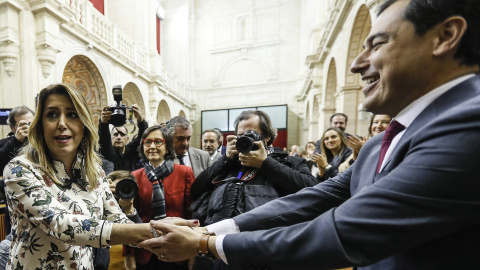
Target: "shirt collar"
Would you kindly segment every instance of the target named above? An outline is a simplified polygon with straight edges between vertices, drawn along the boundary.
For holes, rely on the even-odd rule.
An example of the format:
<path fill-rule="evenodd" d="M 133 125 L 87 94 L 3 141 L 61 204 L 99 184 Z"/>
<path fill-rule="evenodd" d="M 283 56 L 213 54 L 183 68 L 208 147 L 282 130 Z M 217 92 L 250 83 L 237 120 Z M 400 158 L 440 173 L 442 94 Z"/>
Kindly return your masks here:
<path fill-rule="evenodd" d="M 57 160 L 53 160 L 53 164 L 55 169 L 57 173 L 57 179 L 62 183 L 60 184 L 64 187 L 72 186 L 71 185 L 74 181 L 84 189 L 87 189 L 89 183 L 85 180 L 83 160 L 84 158 L 82 154 L 78 152 L 74 161 L 72 165 L 72 169 L 73 177 L 68 176 L 65 168 L 65 164 L 62 162 Z"/>
<path fill-rule="evenodd" d="M 210 158 L 213 162 L 213 160 L 216 156 L 218 153 L 218 151 L 214 151 L 214 154 L 210 156 Z"/>
<path fill-rule="evenodd" d="M 394 119 L 403 125 L 407 128 L 424 109 L 440 96 L 444 93 L 450 89 L 466 80 L 471 78 L 475 76 L 474 74 L 468 74 L 455 79 L 451 81 L 440 86 L 414 101 L 402 110 L 398 114 Z"/>

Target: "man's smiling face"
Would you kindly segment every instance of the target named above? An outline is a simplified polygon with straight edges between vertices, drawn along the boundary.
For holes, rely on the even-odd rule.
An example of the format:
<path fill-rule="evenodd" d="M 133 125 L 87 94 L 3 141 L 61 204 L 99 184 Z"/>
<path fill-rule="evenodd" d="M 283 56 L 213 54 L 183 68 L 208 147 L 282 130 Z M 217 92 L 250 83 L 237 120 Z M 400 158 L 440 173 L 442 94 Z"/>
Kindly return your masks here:
<path fill-rule="evenodd" d="M 367 85 L 363 90 L 365 97 L 364 106 L 368 111 L 379 114 L 388 114 L 394 116 L 409 104 L 430 90 L 426 82 L 430 82 L 432 67 L 431 62 L 433 46 L 432 35 L 428 32 L 421 36 L 415 33 L 414 25 L 403 17 L 405 9 L 409 2 L 408 0 L 400 0 L 385 10 L 376 20 L 369 35 L 364 44 L 364 50 L 351 65 L 351 72 L 360 74 L 363 80 Z"/>

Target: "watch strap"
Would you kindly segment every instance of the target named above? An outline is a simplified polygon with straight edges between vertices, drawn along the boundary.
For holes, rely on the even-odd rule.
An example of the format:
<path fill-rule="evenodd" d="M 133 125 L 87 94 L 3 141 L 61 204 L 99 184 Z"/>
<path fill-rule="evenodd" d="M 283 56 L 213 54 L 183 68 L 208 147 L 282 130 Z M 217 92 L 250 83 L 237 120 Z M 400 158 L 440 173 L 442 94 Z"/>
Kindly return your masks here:
<path fill-rule="evenodd" d="M 209 254 L 208 245 L 208 240 L 210 237 L 211 236 L 216 234 L 211 232 L 210 232 L 207 232 L 203 233 L 200 239 L 199 245 L 199 249 L 198 251 L 199 255 L 207 255 Z"/>

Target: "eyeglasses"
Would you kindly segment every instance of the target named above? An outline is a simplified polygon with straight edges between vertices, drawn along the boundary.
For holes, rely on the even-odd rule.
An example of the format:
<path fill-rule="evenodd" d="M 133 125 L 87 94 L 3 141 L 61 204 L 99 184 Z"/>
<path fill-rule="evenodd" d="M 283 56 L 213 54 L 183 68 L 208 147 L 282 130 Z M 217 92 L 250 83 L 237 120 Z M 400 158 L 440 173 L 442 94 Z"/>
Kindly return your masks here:
<path fill-rule="evenodd" d="M 157 147 L 158 147 L 162 146 L 165 142 L 166 141 L 160 138 L 155 138 L 154 140 L 150 139 L 146 139 L 142 140 L 142 141 L 144 145 L 144 147 L 150 147 L 153 142 Z"/>

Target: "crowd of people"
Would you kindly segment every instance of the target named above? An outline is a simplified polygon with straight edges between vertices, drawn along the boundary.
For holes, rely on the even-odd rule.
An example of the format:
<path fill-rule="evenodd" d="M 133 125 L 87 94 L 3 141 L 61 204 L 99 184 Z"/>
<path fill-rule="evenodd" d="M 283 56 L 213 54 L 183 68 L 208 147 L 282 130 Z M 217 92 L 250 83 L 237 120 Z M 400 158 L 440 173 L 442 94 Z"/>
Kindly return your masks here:
<path fill-rule="evenodd" d="M 150 128 L 136 104 L 130 106 L 137 121 L 138 133 L 132 137 L 125 126 L 111 125 L 112 111 L 108 106 L 103 109 L 99 123 L 94 123 L 86 99 L 73 86 L 61 83 L 48 86 L 40 91 L 35 112 L 24 105 L 14 108 L 7 119 L 12 132 L 0 142 L 0 169 L 4 199 L 8 206 L 5 229 L 8 235 L 0 244 L 0 269 L 109 269 L 109 258 L 122 258 L 124 269 L 332 269 L 352 266 L 360 269 L 479 269 L 480 186 L 478 169 L 480 98 L 480 39 L 479 2 L 472 0 L 449 1 L 387 0 L 381 6 L 363 51 L 352 64 L 351 71 L 359 74 L 366 83 L 364 107 L 373 113 L 369 127 L 364 136 L 346 133 L 349 116 L 341 112 L 331 115 L 329 126 L 318 140 L 291 146 L 290 151 L 273 146 L 278 133 L 267 114 L 260 110 L 245 110 L 234 121 L 235 134 L 224 137 L 220 129 L 207 129 L 202 132 L 202 149 L 191 148 L 192 125 L 185 117 L 176 116 Z"/>
<path fill-rule="evenodd" d="M 41 262 L 42 267 L 93 267 L 97 269 L 109 269 L 109 245 L 124 244 L 121 254 L 126 269 L 187 269 L 192 266 L 198 269 L 229 269 L 223 261 L 187 261 L 165 262 L 147 250 L 134 247 L 149 234 L 150 221 L 173 217 L 198 220 L 198 224 L 209 225 L 252 210 L 268 202 L 313 186 L 338 174 L 340 165 L 348 159 L 349 165 L 354 161 L 353 152 L 344 134 L 347 116 L 343 114 L 333 114 L 331 124 L 320 140 L 321 152 L 316 154 L 314 141 L 307 143 L 304 151 L 295 145 L 296 152 L 288 152 L 272 146 L 277 134 L 268 115 L 260 110 L 243 111 L 235 121 L 235 135 L 226 136 L 226 146 L 220 129 L 209 129 L 202 132 L 202 150 L 189 146 L 193 128 L 187 119 L 177 116 L 159 125 L 148 126 L 136 104 L 132 105 L 133 114 L 137 120 L 138 134 L 131 138 L 125 126 L 110 126 L 112 111 L 106 106 L 102 111 L 97 133 L 85 100 L 71 85 L 55 84 L 40 91 L 39 104 L 35 112 L 24 106 L 13 108 L 9 120 L 12 133 L 1 141 L 2 170 L 5 180 L 5 196 L 10 207 L 6 217 L 12 217 L 13 230 L 6 228 L 11 249 L 5 249 L 12 254 L 4 263 L 14 268 L 18 266 L 29 266 L 33 259 Z M 122 179 L 130 179 L 136 183 L 135 195 L 125 198 L 116 193 L 116 185 Z M 249 150 L 237 149 L 237 138 L 247 133 L 254 136 Z M 380 132 L 389 124 L 372 117 L 371 132 Z M 119 232 L 129 233 L 140 232 L 136 237 L 118 237 Z M 52 252 L 38 247 L 50 246 L 57 257 L 52 257 Z M 341 120 L 338 115 L 344 117 L 343 125 L 336 127 Z M 118 224 L 130 224 L 123 228 Z M 119 252 L 113 253 L 118 259 Z"/>

